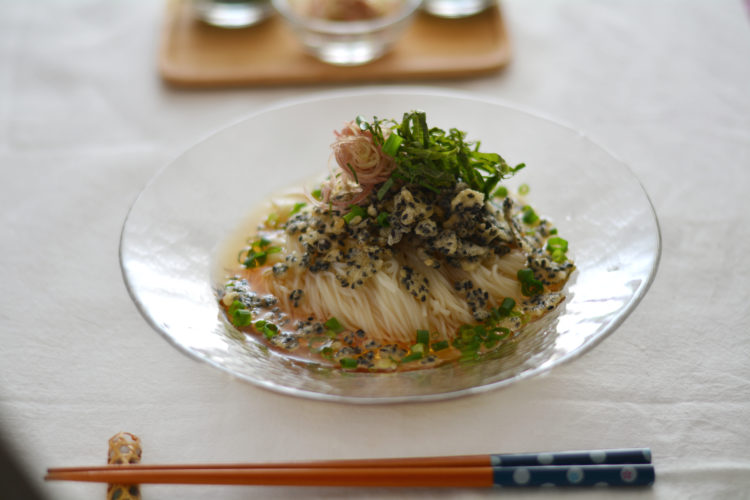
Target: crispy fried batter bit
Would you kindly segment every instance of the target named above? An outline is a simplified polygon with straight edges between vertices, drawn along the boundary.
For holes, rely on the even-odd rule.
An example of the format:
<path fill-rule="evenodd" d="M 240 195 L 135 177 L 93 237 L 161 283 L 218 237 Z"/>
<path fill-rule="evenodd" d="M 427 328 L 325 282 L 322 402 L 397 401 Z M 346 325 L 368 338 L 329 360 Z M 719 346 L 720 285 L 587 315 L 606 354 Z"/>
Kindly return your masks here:
<path fill-rule="evenodd" d="M 109 439 L 108 464 L 114 465 L 125 464 L 133 464 L 140 463 L 142 453 L 140 439 L 131 433 L 121 432 Z M 138 485 L 117 484 L 109 484 L 107 491 L 107 500 L 141 500 L 140 490 Z"/>

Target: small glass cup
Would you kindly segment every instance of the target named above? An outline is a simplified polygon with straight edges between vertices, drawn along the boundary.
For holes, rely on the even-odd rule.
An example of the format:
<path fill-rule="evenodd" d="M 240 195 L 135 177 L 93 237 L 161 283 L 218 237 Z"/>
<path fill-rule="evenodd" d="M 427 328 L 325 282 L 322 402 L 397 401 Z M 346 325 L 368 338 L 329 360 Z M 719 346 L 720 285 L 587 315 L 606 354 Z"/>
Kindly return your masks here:
<path fill-rule="evenodd" d="M 271 0 L 274 7 L 292 27 L 306 51 L 326 63 L 343 66 L 360 65 L 370 62 L 382 56 L 396 43 L 410 23 L 422 0 L 404 0 L 398 3 L 398 8 L 384 16 L 363 20 L 342 21 L 324 19 L 305 15 L 294 8 L 293 0 Z"/>
<path fill-rule="evenodd" d="M 438 17 L 451 18 L 459 18 L 468 17 L 479 13 L 496 4 L 496 0 L 424 0 L 423 10 L 430 14 Z"/>
<path fill-rule="evenodd" d="M 210 25 L 223 28 L 242 28 L 254 25 L 264 20 L 274 12 L 269 0 L 193 0 L 193 4 L 195 12 L 198 18 Z"/>

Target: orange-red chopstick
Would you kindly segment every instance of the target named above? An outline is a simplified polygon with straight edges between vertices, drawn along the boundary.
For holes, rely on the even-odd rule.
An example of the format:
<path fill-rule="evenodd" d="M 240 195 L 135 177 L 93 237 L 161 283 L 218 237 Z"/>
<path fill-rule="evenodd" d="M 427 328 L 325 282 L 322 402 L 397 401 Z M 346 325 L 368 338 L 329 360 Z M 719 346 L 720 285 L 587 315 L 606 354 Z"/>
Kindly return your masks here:
<path fill-rule="evenodd" d="M 312 461 L 255 463 L 215 463 L 193 464 L 133 464 L 90 466 L 81 466 L 49 468 L 47 472 L 108 471 L 113 469 L 138 471 L 151 470 L 199 470 L 262 469 L 290 469 L 303 468 L 307 469 L 324 468 L 367 468 L 398 467 L 454 467 L 487 466 L 492 465 L 492 455 L 471 455 L 449 456 L 392 458 L 358 459 L 347 459 Z"/>
<path fill-rule="evenodd" d="M 50 480 L 64 480 L 126 484 L 194 484 L 257 485 L 274 486 L 283 485 L 306 486 L 395 487 L 488 487 L 493 485 L 493 470 L 492 466 L 470 467 L 383 467 L 320 468 L 242 469 L 150 469 L 139 470 L 135 466 L 124 469 L 113 468 L 105 470 L 67 471 L 49 472 L 45 479 Z"/>

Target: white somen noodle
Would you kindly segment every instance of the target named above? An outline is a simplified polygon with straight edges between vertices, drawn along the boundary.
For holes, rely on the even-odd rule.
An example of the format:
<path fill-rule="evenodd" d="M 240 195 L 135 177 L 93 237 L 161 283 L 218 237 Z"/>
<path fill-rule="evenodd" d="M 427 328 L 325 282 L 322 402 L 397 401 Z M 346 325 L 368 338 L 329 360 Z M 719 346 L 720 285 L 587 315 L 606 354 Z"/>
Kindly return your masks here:
<path fill-rule="evenodd" d="M 502 256 L 491 255 L 472 271 L 444 265 L 436 269 L 427 266 L 412 254 L 399 253 L 384 263 L 380 270 L 363 284 L 355 289 L 343 287 L 332 271 L 309 272 L 302 270 L 288 272 L 282 277 L 274 277 L 270 268 L 263 271 L 263 281 L 269 292 L 279 298 L 281 310 L 294 311 L 301 317 L 312 316 L 319 318 L 337 317 L 343 324 L 364 330 L 370 338 L 382 343 L 408 343 L 413 341 L 415 330 L 428 329 L 446 339 L 451 339 L 460 325 L 473 322 L 472 313 L 463 295 L 454 289 L 455 283 L 468 280 L 488 294 L 490 303 L 499 303 L 506 297 L 522 300 L 516 272 L 525 266 L 525 256 L 520 252 L 514 251 Z M 408 266 L 426 278 L 430 286 L 426 301 L 420 301 L 399 284 L 399 271 Z M 294 309 L 289 298 L 292 290 L 301 289 L 306 299 Z M 299 250 L 293 237 L 287 243 L 289 251 Z"/>

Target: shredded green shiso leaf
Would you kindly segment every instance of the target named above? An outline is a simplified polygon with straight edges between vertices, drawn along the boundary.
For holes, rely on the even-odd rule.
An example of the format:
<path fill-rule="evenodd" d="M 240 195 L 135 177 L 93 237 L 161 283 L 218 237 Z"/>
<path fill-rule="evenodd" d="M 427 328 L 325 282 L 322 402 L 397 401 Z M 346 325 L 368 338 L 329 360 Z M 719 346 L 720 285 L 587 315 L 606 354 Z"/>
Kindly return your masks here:
<path fill-rule="evenodd" d="M 500 181 L 511 177 L 526 165 L 522 163 L 512 167 L 497 153 L 479 152 L 480 142 L 466 141 L 466 133 L 455 128 L 450 128 L 447 132 L 441 128 L 428 126 L 425 111 L 411 111 L 404 114 L 400 123 L 390 120 L 382 120 L 375 117 L 370 122 L 360 115 L 355 120 L 360 129 L 370 131 L 376 144 L 380 145 L 384 153 L 394 158 L 396 167 L 377 192 L 378 199 L 382 199 L 394 185 L 403 183 L 417 185 L 436 192 L 455 186 L 459 182 L 463 182 L 472 189 L 483 193 L 488 199 Z"/>

